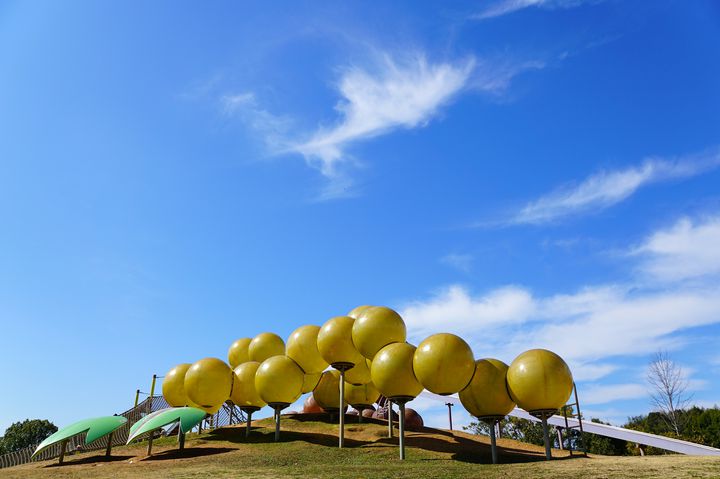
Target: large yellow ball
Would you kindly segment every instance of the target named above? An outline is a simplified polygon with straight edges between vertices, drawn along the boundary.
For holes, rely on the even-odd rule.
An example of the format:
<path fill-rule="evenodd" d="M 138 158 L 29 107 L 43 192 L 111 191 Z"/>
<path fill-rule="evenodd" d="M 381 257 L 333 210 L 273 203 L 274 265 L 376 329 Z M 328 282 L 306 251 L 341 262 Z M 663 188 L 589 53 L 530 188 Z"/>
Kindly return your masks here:
<path fill-rule="evenodd" d="M 173 407 L 183 407 L 189 404 L 184 385 L 186 371 L 192 366 L 188 363 L 184 363 L 175 366 L 169 371 L 165 375 L 162 386 L 162 392 L 163 396 L 169 405 Z"/>
<path fill-rule="evenodd" d="M 266 402 L 260 397 L 255 387 L 255 379 L 256 373 L 261 364 L 252 360 L 244 363 L 235 368 L 234 372 L 235 378 L 235 382 L 231 396 L 233 403 L 239 407 L 256 407 L 260 408 L 265 406 Z"/>
<path fill-rule="evenodd" d="M 304 378 L 303 384 L 301 389 L 301 393 L 307 393 L 313 391 L 319 383 L 322 373 L 319 372 L 315 373 L 305 373 Z"/>
<path fill-rule="evenodd" d="M 355 385 L 348 383 L 345 384 L 344 396 L 347 403 L 355 407 L 360 406 L 369 406 L 375 403 L 379 398 L 380 394 L 379 392 L 372 382 L 361 385 Z"/>
<path fill-rule="evenodd" d="M 365 384 L 371 381 L 371 375 L 370 368 L 368 364 L 368 361 L 363 358 L 360 362 L 356 363 L 354 367 L 350 369 L 345 372 L 345 381 L 352 384 L 359 385 Z"/>
<path fill-rule="evenodd" d="M 532 349 L 524 352 L 514 359 L 507 372 L 507 387 L 511 397 L 521 408 L 529 412 L 551 411 L 556 410 L 565 405 L 572 392 L 573 386 L 572 374 L 568 366 L 562 358 L 553 352 L 542 349 Z"/>
<path fill-rule="evenodd" d="M 322 358 L 328 363 L 334 366 L 343 365 L 355 365 L 366 359 L 355 349 L 352 340 L 352 328 L 355 320 L 348 316 L 338 316 L 330 319 L 322 326 L 318 334 L 317 341 L 318 349 Z"/>
<path fill-rule="evenodd" d="M 315 388 L 313 392 L 313 397 L 318 405 L 324 410 L 330 412 L 339 410 L 340 399 L 339 398 L 339 389 L 340 373 L 336 370 L 330 370 L 322 373 L 320 380 Z"/>
<path fill-rule="evenodd" d="M 262 400 L 271 405 L 276 404 L 288 404 L 292 403 L 300 397 L 304 378 L 304 374 L 301 368 L 291 359 L 284 355 L 280 356 L 273 356 L 262 362 L 257 371 L 255 377 L 255 386 L 258 393 Z"/>
<path fill-rule="evenodd" d="M 347 314 L 347 316 L 351 317 L 354 319 L 358 319 L 362 313 L 368 309 L 373 307 L 374 306 L 366 305 L 362 305 L 356 307 Z"/>
<path fill-rule="evenodd" d="M 439 333 L 427 338 L 418 346 L 413 359 L 413 367 L 415 375 L 422 385 L 428 390 L 437 394 L 446 395 L 458 392 L 466 387 L 472 378 L 475 368 L 475 362 L 472 350 L 463 339 L 455 335 L 447 333 Z"/>
<path fill-rule="evenodd" d="M 233 342 L 228 351 L 228 362 L 232 368 L 235 368 L 241 364 L 249 361 L 248 349 L 252 338 L 241 338 Z"/>
<path fill-rule="evenodd" d="M 416 378 L 413 371 L 413 358 L 416 348 L 408 343 L 393 343 L 384 347 L 376 354 L 371 366 L 371 380 L 380 393 L 389 398 L 414 398 L 423 390 L 423 386 Z"/>
<path fill-rule="evenodd" d="M 507 415 L 516 405 L 507 392 L 506 381 L 507 365 L 501 361 L 494 359 L 479 359 L 475 365 L 475 372 L 471 381 L 459 394 L 459 398 L 462 404 L 471 415 L 478 417 L 499 417 Z"/>
<path fill-rule="evenodd" d="M 234 375 L 233 371 L 226 363 L 219 359 L 215 358 L 204 358 L 192 364 L 185 374 L 184 385 L 185 390 L 188 397 L 192 402 L 204 408 L 212 409 L 223 404 L 230 396 L 233 387 Z"/>
<path fill-rule="evenodd" d="M 388 344 L 399 342 L 405 342 L 406 338 L 406 327 L 404 322 L 398 313 L 389 308 L 381 306 L 366 308 L 355 321 L 352 330 L 352 339 L 354 344 L 357 349 L 365 358 L 372 359 L 379 350 Z"/>
<path fill-rule="evenodd" d="M 297 328 L 288 338 L 286 350 L 286 355 L 292 359 L 303 369 L 305 373 L 317 373 L 321 372 L 327 368 L 328 364 L 319 353 L 318 349 L 317 340 L 320 327 L 313 325 L 308 325 Z"/>
<path fill-rule="evenodd" d="M 285 355 L 285 345 L 283 340 L 279 335 L 272 333 L 266 332 L 258 335 L 253 338 L 248 347 L 248 356 L 250 361 L 262 362 L 271 357 L 281 355 Z"/>

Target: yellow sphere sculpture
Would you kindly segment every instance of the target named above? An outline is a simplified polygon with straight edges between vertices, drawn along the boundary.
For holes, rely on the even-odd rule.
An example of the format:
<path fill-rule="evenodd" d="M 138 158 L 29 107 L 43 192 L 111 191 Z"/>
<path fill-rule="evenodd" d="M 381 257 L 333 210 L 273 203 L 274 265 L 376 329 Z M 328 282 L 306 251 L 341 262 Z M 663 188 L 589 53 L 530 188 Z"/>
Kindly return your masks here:
<path fill-rule="evenodd" d="M 271 406 L 276 405 L 288 405 L 296 400 L 300 397 L 304 378 L 304 374 L 301 368 L 291 359 L 284 355 L 280 356 L 273 356 L 263 361 L 257 370 L 255 377 L 255 388 L 261 399 Z"/>
<path fill-rule="evenodd" d="M 498 418 L 506 416 L 516 405 L 507 392 L 506 381 L 506 374 L 509 367 L 504 363 L 496 359 L 479 359 L 475 365 L 475 372 L 469 384 L 459 394 L 459 398 L 462 404 L 471 415 L 480 418 Z"/>
<path fill-rule="evenodd" d="M 205 409 L 212 409 L 222 405 L 230 396 L 233 387 L 234 375 L 233 371 L 226 363 L 219 359 L 215 358 L 205 358 L 196 362 L 187 370 L 184 380 L 184 387 L 189 400 Z"/>
<path fill-rule="evenodd" d="M 322 326 L 318 334 L 317 341 L 317 346 L 321 356 L 326 362 L 337 368 L 346 368 L 358 364 L 366 359 L 355 349 L 352 340 L 352 328 L 355 320 L 348 316 L 339 316 L 330 319 Z"/>
<path fill-rule="evenodd" d="M 316 373 L 305 373 L 304 378 L 303 384 L 301 389 L 301 393 L 303 394 L 311 392 L 315 389 L 319 382 L 322 374 L 320 371 Z"/>
<path fill-rule="evenodd" d="M 366 310 L 370 308 L 372 308 L 372 306 L 368 305 L 362 305 L 356 307 L 347 314 L 347 316 L 351 317 L 354 319 L 358 319 L 361 314 Z"/>
<path fill-rule="evenodd" d="M 367 407 L 372 405 L 378 401 L 380 394 L 379 392 L 372 382 L 361 385 L 355 385 L 348 383 L 345 384 L 345 392 L 344 396 L 347 403 L 358 409 L 363 406 Z"/>
<path fill-rule="evenodd" d="M 406 326 L 403 320 L 398 313 L 389 308 L 381 306 L 366 308 L 356 320 L 353 325 L 352 332 L 352 339 L 354 344 L 357 349 L 365 358 L 372 359 L 379 350 L 388 344 L 399 342 L 405 342 L 406 338 Z"/>
<path fill-rule="evenodd" d="M 243 408 L 261 408 L 267 404 L 259 395 L 255 387 L 255 379 L 256 373 L 261 364 L 254 361 L 248 361 L 243 363 L 234 369 L 235 383 L 231 395 L 231 399 L 236 406 Z"/>
<path fill-rule="evenodd" d="M 266 332 L 260 334 L 253 338 L 248 347 L 248 357 L 250 361 L 262 362 L 271 357 L 285 354 L 285 344 L 281 337 L 273 333 Z"/>
<path fill-rule="evenodd" d="M 442 395 L 447 395 L 458 392 L 465 388 L 472 378 L 475 368 L 475 362 L 472 350 L 463 339 L 455 335 L 447 333 L 439 333 L 431 336 L 422 341 L 417 348 L 413 360 L 413 369 L 416 377 L 425 388 L 432 392 Z"/>
<path fill-rule="evenodd" d="M 318 350 L 317 340 L 320 327 L 313 325 L 306 325 L 296 329 L 288 339 L 286 349 L 286 355 L 292 359 L 303 369 L 305 373 L 318 373 L 323 371 L 327 368 L 328 364 L 323 358 Z"/>
<path fill-rule="evenodd" d="M 242 364 L 249 361 L 248 350 L 251 338 L 241 338 L 233 342 L 228 351 L 228 362 L 233 369 Z"/>
<path fill-rule="evenodd" d="M 573 390 L 573 381 L 572 374 L 568 366 L 562 358 L 553 352 L 542 349 L 532 349 L 524 352 L 514 359 L 507 372 L 507 386 L 509 394 L 519 407 L 529 412 L 543 412 L 554 411 L 566 404 Z"/>
<path fill-rule="evenodd" d="M 371 381 L 371 373 L 367 361 L 363 358 L 360 362 L 356 363 L 354 367 L 350 369 L 345 372 L 345 381 L 351 384 L 360 385 L 365 384 Z"/>
<path fill-rule="evenodd" d="M 340 400 L 339 395 L 339 389 L 340 373 L 336 370 L 330 370 L 322 373 L 320 380 L 315 388 L 313 392 L 313 397 L 318 405 L 324 410 L 328 412 L 335 412 L 339 410 L 339 404 Z"/>
<path fill-rule="evenodd" d="M 162 386 L 162 392 L 163 396 L 169 405 L 173 407 L 183 407 L 189 405 L 189 400 L 185 391 L 184 383 L 187 370 L 192 366 L 188 363 L 184 363 L 175 366 L 169 371 L 165 375 Z"/>
<path fill-rule="evenodd" d="M 372 382 L 381 394 L 391 399 L 397 398 L 407 400 L 415 397 L 423 390 L 423 386 L 416 378 L 413 371 L 413 357 L 417 348 L 407 343 L 393 343 L 382 348 L 376 355 L 372 362 L 371 371 Z"/>

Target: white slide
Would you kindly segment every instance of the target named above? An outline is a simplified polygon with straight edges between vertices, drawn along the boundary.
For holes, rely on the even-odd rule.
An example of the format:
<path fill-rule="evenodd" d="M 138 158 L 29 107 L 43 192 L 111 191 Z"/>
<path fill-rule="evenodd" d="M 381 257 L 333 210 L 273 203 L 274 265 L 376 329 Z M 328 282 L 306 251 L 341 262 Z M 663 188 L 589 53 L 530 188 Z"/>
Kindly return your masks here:
<path fill-rule="evenodd" d="M 658 448 L 687 455 L 720 456 L 720 449 L 715 448 L 691 442 L 608 425 L 601 424 L 583 420 L 583 431 L 590 433 Z M 457 396 L 441 396 L 423 390 L 421 396 L 445 402 L 451 402 L 455 404 L 461 404 Z M 522 409 L 516 408 L 508 415 L 538 422 L 539 420 Z M 565 428 L 565 417 L 557 415 L 548 418 L 548 424 Z M 579 420 L 572 418 L 568 418 L 568 425 L 578 430 Z"/>

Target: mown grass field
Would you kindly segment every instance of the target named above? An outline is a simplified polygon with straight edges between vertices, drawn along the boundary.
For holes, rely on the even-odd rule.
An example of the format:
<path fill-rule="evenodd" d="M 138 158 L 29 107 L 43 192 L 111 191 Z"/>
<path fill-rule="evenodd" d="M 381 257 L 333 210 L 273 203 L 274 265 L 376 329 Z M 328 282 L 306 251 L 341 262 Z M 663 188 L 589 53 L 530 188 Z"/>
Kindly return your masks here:
<path fill-rule="evenodd" d="M 317 417 L 283 416 L 282 442 L 273 442 L 274 429 L 270 420 L 257 421 L 250 440 L 245 440 L 243 426 L 226 427 L 203 435 L 188 435 L 185 452 L 178 452 L 175 438 L 165 438 L 155 441 L 152 457 L 145 457 L 146 443 L 114 448 L 112 460 L 106 460 L 101 451 L 67 456 L 65 465 L 59 467 L 55 461 L 38 462 L 0 471 L 0 478 L 96 478 L 159 477 L 188 478 L 212 477 L 273 478 L 297 477 L 338 478 L 394 478 L 433 479 L 457 477 L 508 478 L 720 478 L 720 457 L 659 456 L 647 457 L 571 457 L 564 451 L 553 451 L 557 459 L 546 463 L 542 448 L 504 439 L 499 440 L 501 465 L 491 465 L 489 443 L 486 438 L 463 433 L 426 428 L 421 432 L 407 432 L 406 462 L 398 459 L 397 438 L 387 439 L 387 426 L 380 423 L 357 424 L 352 421 L 346 427 L 346 449 L 337 449 L 337 424 L 321 421 Z"/>

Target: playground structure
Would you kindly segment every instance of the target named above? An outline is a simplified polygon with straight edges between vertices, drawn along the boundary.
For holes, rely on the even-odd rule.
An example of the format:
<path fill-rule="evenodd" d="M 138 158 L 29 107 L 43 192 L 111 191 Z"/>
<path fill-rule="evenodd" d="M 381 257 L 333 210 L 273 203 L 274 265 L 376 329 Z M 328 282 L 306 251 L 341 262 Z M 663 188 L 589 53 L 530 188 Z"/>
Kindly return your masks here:
<path fill-rule="evenodd" d="M 348 404 L 356 408 L 361 421 L 365 410 L 378 403 L 377 415 L 383 407 L 387 416 L 389 438 L 393 435 L 393 403 L 397 405 L 399 458 L 405 459 L 405 432 L 406 404 L 422 393 L 440 398 L 448 404 L 460 404 L 472 415 L 489 424 L 491 433 L 492 463 L 498 463 L 494 425 L 508 414 L 539 420 L 543 425 L 546 460 L 553 458 L 547 424 L 559 425 L 558 414 L 575 391 L 575 406 L 580 407 L 571 372 L 564 360 L 550 350 L 534 349 L 521 353 L 508 365 L 496 359 L 476 359 L 469 345 L 460 337 L 447 333 L 433 334 L 416 347 L 408 343 L 405 323 L 395 310 L 379 306 L 359 306 L 345 316 L 333 317 L 321 326 L 305 325 L 292 332 L 286 344 L 278 335 L 268 332 L 234 341 L 228 350 L 228 363 L 218 358 L 204 358 L 192 364 L 178 364 L 163 377 L 162 394 L 169 408 L 149 409 L 144 417 L 135 419 L 126 434 L 127 442 L 148 437 L 147 455 L 152 455 L 152 439 L 158 430 L 178 428 L 178 448 L 183 449 L 185 432 L 228 407 L 232 424 L 234 409 L 246 424 L 246 436 L 250 434 L 252 414 L 268 404 L 274 411 L 275 441 L 281 438 L 281 411 L 310 391 L 316 406 L 327 412 L 338 414 L 338 447 L 344 448 L 345 411 Z M 95 433 L 83 423 L 60 430 L 37 448 L 34 455 L 53 445 L 62 444 L 61 460 L 70 437 L 87 432 L 86 442 L 91 442 L 114 431 L 106 428 Z M 614 437 L 622 433 L 586 424 L 586 430 Z M 623 432 L 623 439 L 660 447 L 658 442 L 645 437 L 639 441 Z M 583 427 L 582 419 L 565 418 L 563 428 Z M 689 448 L 696 454 L 720 454 L 720 450 Z M 108 455 L 113 438 L 107 438 Z M 154 375 L 151 397 L 155 386 Z"/>

